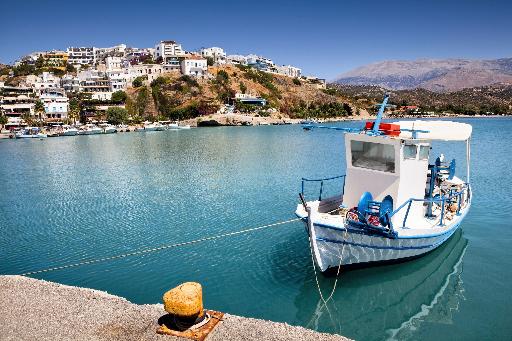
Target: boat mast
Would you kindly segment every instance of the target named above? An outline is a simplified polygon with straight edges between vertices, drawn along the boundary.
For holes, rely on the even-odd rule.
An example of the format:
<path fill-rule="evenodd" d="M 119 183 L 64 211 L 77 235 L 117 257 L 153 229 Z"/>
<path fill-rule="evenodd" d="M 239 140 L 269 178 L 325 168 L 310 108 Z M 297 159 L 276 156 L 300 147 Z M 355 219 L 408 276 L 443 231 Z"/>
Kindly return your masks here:
<path fill-rule="evenodd" d="M 466 155 L 467 173 L 467 178 L 466 180 L 469 185 L 470 181 L 470 139 L 469 137 L 466 141 Z"/>
<path fill-rule="evenodd" d="M 380 123 L 382 119 L 389 97 L 389 96 L 387 93 L 384 97 L 383 101 L 378 112 L 376 119 L 374 123 L 373 129 L 373 133 L 377 135 L 379 134 L 379 131 Z"/>

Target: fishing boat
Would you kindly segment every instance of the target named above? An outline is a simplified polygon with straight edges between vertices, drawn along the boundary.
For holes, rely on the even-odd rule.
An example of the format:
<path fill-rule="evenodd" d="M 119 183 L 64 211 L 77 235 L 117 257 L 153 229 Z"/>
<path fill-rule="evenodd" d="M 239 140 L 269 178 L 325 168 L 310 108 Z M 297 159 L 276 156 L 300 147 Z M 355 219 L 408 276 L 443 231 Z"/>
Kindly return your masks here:
<path fill-rule="evenodd" d="M 157 123 L 154 123 L 155 129 L 157 131 L 163 131 L 167 129 L 167 126 L 159 122 L 155 122 Z"/>
<path fill-rule="evenodd" d="M 100 128 L 95 125 L 91 124 L 86 124 L 86 125 L 82 127 L 78 134 L 81 135 L 88 135 L 101 134 L 103 133 L 103 129 Z"/>
<path fill-rule="evenodd" d="M 68 125 L 64 125 L 66 126 L 63 126 L 63 130 L 62 131 L 61 136 L 74 136 L 78 135 L 79 131 L 79 130 L 74 127 Z"/>
<path fill-rule="evenodd" d="M 447 121 L 403 121 L 392 123 L 380 123 L 389 97 L 385 96 L 374 123 L 368 121 L 362 129 L 312 125 L 303 126 L 305 130 L 320 128 L 333 129 L 345 132 L 346 174 L 322 179 L 302 179 L 301 203 L 297 207 L 295 214 L 305 222 L 310 241 L 310 247 L 316 264 L 323 273 L 331 268 L 411 259 L 426 254 L 446 242 L 460 226 L 471 206 L 470 167 L 470 140 L 473 128 L 469 124 Z M 464 142 L 466 149 L 466 162 L 465 179 L 460 178 L 456 168 L 456 161 L 445 162 L 443 154 L 431 155 L 431 145 L 437 141 Z M 307 201 L 304 196 L 305 185 L 312 182 L 319 184 L 319 195 L 315 200 Z M 325 184 L 334 181 L 342 181 L 338 194 L 324 199 Z"/>
<path fill-rule="evenodd" d="M 37 127 L 29 127 L 22 129 L 14 135 L 17 139 L 24 138 L 47 138 L 47 134 L 42 133 L 41 129 Z"/>
<path fill-rule="evenodd" d="M 157 126 L 155 124 L 148 121 L 146 121 L 142 127 L 138 127 L 137 126 L 136 131 L 140 132 L 149 131 L 155 131 L 157 130 Z"/>
<path fill-rule="evenodd" d="M 171 122 L 167 124 L 167 125 L 169 129 L 174 130 L 179 129 L 179 124 L 176 122 Z"/>
<path fill-rule="evenodd" d="M 113 125 L 109 124 L 104 124 L 100 126 L 103 131 L 104 134 L 108 134 L 115 133 L 117 132 L 117 128 Z"/>

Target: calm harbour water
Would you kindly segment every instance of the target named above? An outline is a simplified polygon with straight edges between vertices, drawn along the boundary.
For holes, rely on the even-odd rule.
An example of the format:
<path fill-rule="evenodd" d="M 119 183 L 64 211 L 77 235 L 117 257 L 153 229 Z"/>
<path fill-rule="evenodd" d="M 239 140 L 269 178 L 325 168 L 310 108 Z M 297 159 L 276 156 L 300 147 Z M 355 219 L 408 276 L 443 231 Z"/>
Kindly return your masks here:
<path fill-rule="evenodd" d="M 290 219 L 297 203 L 301 177 L 323 177 L 342 174 L 344 167 L 343 134 L 335 131 L 303 132 L 299 126 L 206 128 L 178 131 L 50 138 L 43 140 L 0 140 L 0 274 L 15 274 L 167 244 L 175 243 Z M 328 310 L 322 307 L 314 277 L 307 237 L 302 224 L 298 222 L 256 232 L 128 258 L 41 274 L 34 277 L 66 284 L 105 290 L 138 303 L 158 303 L 164 291 L 184 281 L 197 281 L 203 284 L 206 307 L 235 314 L 286 322 L 361 340 L 400 339 L 483 339 L 512 340 L 512 208 L 509 179 L 512 150 L 508 141 L 512 119 L 463 119 L 473 125 L 472 164 L 473 205 L 459 232 L 444 245 L 425 257 L 405 263 L 350 271 L 342 274 Z M 318 275 L 324 294 L 330 292 L 336 278 Z M 464 145 L 460 143 L 445 153 L 449 157 L 463 155 Z M 339 123 L 344 126 L 358 126 L 362 123 Z"/>

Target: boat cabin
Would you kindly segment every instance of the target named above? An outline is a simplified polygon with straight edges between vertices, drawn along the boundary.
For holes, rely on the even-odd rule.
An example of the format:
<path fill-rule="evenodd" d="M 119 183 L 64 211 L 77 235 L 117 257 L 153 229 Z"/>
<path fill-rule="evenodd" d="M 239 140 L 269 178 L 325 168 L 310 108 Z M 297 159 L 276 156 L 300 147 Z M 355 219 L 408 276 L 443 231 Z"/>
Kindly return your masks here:
<path fill-rule="evenodd" d="M 429 163 L 431 144 L 433 140 L 453 140 L 468 141 L 472 130 L 469 125 L 461 123 L 437 121 L 418 121 L 412 122 L 406 121 L 394 124 L 403 130 L 396 134 L 371 135 L 364 131 L 357 133 L 349 133 L 345 134 L 346 162 L 347 166 L 343 199 L 343 206 L 349 208 L 358 207 L 360 212 L 366 210 L 365 206 L 372 203 L 379 205 L 384 202 L 393 211 L 400 205 L 412 198 L 423 199 L 432 198 L 440 194 L 441 188 L 457 190 L 465 183 L 455 176 L 455 159 L 448 164 L 443 163 L 442 158 L 437 157 L 434 164 Z M 432 209 L 432 204 L 425 204 L 422 200 L 412 202 L 408 210 L 401 210 L 392 216 L 393 225 L 400 225 L 406 214 L 413 217 L 434 217 L 435 213 Z"/>

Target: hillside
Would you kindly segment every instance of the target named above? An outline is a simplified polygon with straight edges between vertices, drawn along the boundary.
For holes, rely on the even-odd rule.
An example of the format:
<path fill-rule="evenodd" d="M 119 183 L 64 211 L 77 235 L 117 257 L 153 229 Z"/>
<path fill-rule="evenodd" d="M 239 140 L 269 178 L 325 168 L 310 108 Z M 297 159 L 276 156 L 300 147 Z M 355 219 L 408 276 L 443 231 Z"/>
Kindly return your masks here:
<path fill-rule="evenodd" d="M 295 118 L 318 117 L 330 118 L 341 116 L 349 116 L 359 111 L 349 99 L 337 94 L 331 94 L 324 89 L 319 88 L 318 84 L 311 83 L 303 79 L 294 79 L 289 77 L 261 72 L 249 67 L 226 65 L 227 66 L 209 68 L 210 78 L 194 78 L 174 73 L 168 73 L 155 80 L 148 85 L 128 90 L 127 108 L 131 116 L 159 116 L 166 119 L 177 120 L 183 120 L 203 116 L 213 115 L 226 103 L 234 104 L 237 111 L 251 115 L 280 118 Z M 242 104 L 233 100 L 236 93 L 244 93 L 261 97 L 267 100 L 267 105 L 263 107 L 252 105 Z"/>
<path fill-rule="evenodd" d="M 394 104 L 398 106 L 418 106 L 421 111 L 431 111 L 439 113 L 444 112 L 448 113 L 469 115 L 484 114 L 512 114 L 512 85 L 506 84 L 498 84 L 461 90 L 448 93 L 440 93 L 431 91 L 424 89 L 400 90 L 389 90 L 376 86 L 362 86 L 334 84 L 332 86 L 335 91 L 346 97 L 350 98 L 360 106 L 370 108 L 376 103 L 380 102 L 386 93 L 390 94 L 390 104 Z"/>
<path fill-rule="evenodd" d="M 354 69 L 339 76 L 333 82 L 348 85 L 374 85 L 396 90 L 420 88 L 438 92 L 445 92 L 456 91 L 466 88 L 480 87 L 500 83 L 512 84 L 512 58 L 502 58 L 504 59 L 488 60 L 448 59 L 424 59 L 413 61 L 384 61 L 371 64 Z"/>

